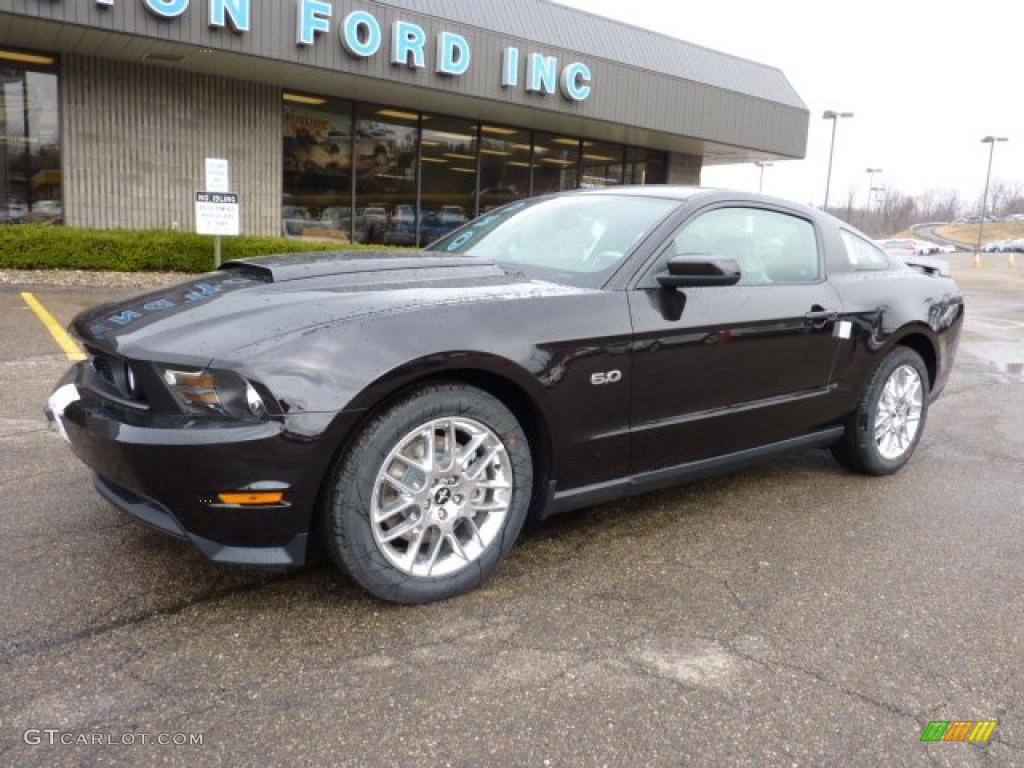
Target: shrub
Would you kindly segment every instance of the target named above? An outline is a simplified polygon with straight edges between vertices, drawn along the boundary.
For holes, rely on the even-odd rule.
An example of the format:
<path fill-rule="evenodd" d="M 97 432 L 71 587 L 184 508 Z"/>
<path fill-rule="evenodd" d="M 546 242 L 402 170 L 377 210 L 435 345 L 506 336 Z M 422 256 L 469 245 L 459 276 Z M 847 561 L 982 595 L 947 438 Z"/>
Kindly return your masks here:
<path fill-rule="evenodd" d="M 214 242 L 212 237 L 172 230 L 95 230 L 30 224 L 0 226 L 0 268 L 19 269 L 69 269 L 125 271 L 170 271 L 196 273 L 210 271 L 214 265 Z M 338 250 L 381 250 L 381 246 L 352 245 L 326 241 L 297 240 L 280 237 L 243 236 L 223 239 L 223 260 L 284 253 Z"/>

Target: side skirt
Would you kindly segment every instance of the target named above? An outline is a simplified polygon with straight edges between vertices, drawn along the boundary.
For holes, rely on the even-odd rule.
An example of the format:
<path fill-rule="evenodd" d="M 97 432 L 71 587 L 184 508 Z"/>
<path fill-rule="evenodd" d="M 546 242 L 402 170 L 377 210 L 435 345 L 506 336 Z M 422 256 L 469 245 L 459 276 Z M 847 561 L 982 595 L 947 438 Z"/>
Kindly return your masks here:
<path fill-rule="evenodd" d="M 729 472 L 785 454 L 804 449 L 827 447 L 843 436 L 845 428 L 840 425 L 798 437 L 746 450 L 625 477 L 610 481 L 557 492 L 553 482 L 548 504 L 538 518 L 544 519 L 557 514 L 604 503 Z"/>

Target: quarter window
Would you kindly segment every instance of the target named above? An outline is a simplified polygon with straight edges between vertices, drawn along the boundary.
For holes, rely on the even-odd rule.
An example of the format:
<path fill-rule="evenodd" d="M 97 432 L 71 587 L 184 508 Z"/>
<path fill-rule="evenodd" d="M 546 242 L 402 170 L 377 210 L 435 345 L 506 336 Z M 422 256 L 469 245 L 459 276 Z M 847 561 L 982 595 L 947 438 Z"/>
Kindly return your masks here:
<path fill-rule="evenodd" d="M 866 240 L 846 230 L 841 230 L 841 235 L 845 247 L 848 263 L 853 270 L 881 270 L 889 268 L 890 264 L 887 256 L 884 251 Z"/>
<path fill-rule="evenodd" d="M 810 222 L 799 217 L 767 210 L 748 208 L 722 208 L 702 215 L 683 229 L 673 240 L 668 254 L 697 259 L 712 257 L 736 260 L 741 270 L 741 285 L 812 283 L 820 279 L 819 253 L 814 227 Z"/>

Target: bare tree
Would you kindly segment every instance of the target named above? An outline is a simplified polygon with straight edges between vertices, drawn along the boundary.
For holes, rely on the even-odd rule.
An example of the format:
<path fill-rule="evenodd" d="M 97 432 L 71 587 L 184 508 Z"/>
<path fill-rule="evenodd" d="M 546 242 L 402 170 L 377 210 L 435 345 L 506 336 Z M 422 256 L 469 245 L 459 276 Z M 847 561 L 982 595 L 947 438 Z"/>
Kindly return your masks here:
<path fill-rule="evenodd" d="M 940 222 L 950 222 L 970 212 L 958 191 L 951 189 L 931 189 L 913 198 L 891 187 L 872 196 L 872 204 L 863 208 L 854 207 L 855 197 L 852 187 L 848 197 L 841 207 L 830 208 L 829 212 L 848 223 L 860 227 L 865 233 L 877 237 L 890 235 L 908 230 L 913 224 Z M 1020 190 L 1014 185 L 1003 185 L 1000 189 L 1000 210 L 1006 210 L 998 215 L 1009 214 L 1016 205 L 1024 204 L 1017 194 Z M 990 210 L 997 210 L 992 206 L 990 200 Z"/>
<path fill-rule="evenodd" d="M 1001 179 L 996 179 L 990 186 L 988 209 L 989 213 L 994 216 L 1004 216 L 1024 213 L 1024 182 L 1017 181 L 1011 182 Z M 979 198 L 978 210 L 981 210 L 981 202 Z"/>
<path fill-rule="evenodd" d="M 853 218 L 857 193 L 857 187 L 854 185 L 849 185 L 847 192 L 846 211 L 845 220 L 852 223 L 854 219 Z"/>
<path fill-rule="evenodd" d="M 934 213 L 935 221 L 944 222 L 951 222 L 964 214 L 965 210 L 965 204 L 959 192 L 954 189 L 938 192 L 936 199 L 936 207 Z"/>
<path fill-rule="evenodd" d="M 963 203 L 959 193 L 955 190 L 946 190 L 935 189 L 927 191 L 916 198 L 916 202 L 920 223 L 931 222 L 949 222 L 959 217 L 964 211 Z"/>
<path fill-rule="evenodd" d="M 898 190 L 889 188 L 885 191 L 880 207 L 880 230 L 886 230 L 890 232 L 901 232 L 918 222 L 918 210 L 916 201 Z"/>

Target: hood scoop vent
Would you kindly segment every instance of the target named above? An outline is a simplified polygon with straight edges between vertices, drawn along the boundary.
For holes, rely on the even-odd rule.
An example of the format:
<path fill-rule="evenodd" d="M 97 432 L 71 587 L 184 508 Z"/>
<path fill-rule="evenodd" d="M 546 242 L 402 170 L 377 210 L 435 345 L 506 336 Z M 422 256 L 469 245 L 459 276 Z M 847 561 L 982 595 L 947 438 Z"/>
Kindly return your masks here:
<path fill-rule="evenodd" d="M 428 272 L 432 270 L 444 271 L 446 277 L 455 278 L 462 276 L 473 277 L 484 275 L 502 276 L 504 272 L 491 261 L 463 256 L 429 255 L 419 252 L 408 254 L 401 252 L 324 252 L 295 254 L 229 261 L 221 266 L 221 270 L 276 283 L 338 275 L 364 275 L 372 273 L 399 273 L 405 271 Z"/>

